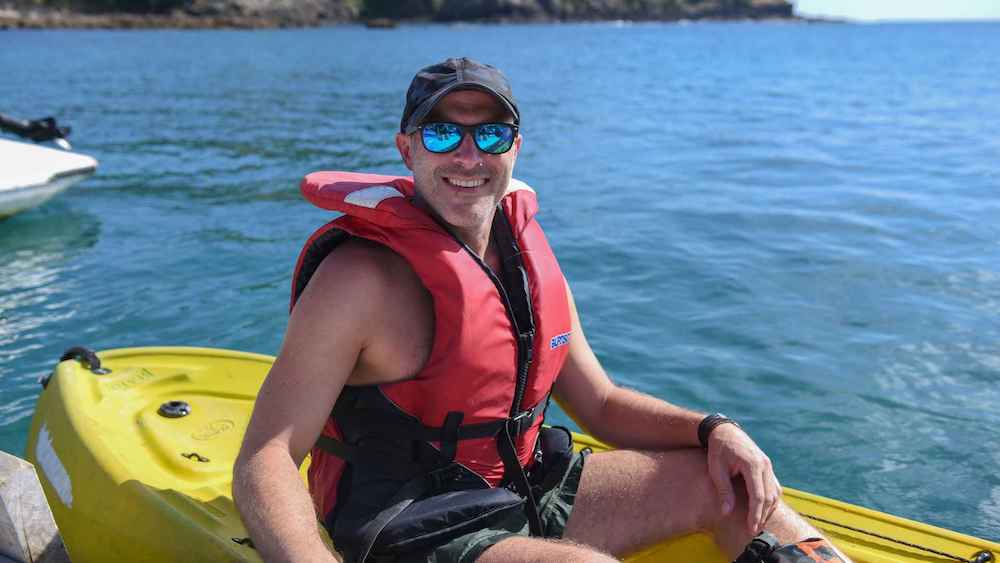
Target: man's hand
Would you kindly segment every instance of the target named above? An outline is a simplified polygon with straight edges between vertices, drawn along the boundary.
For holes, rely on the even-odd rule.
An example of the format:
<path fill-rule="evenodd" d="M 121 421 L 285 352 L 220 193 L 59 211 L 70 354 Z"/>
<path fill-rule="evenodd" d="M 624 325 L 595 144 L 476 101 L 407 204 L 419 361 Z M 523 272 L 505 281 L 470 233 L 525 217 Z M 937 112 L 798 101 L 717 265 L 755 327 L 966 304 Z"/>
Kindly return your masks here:
<path fill-rule="evenodd" d="M 747 527 L 754 534 L 760 533 L 765 523 L 777 506 L 782 493 L 781 487 L 774 473 L 771 461 L 740 428 L 732 424 L 724 424 L 715 428 L 709 436 L 707 458 L 709 474 L 719 494 L 724 515 L 731 513 L 735 505 L 735 495 L 733 490 L 732 477 L 741 476 L 747 489 L 748 503 Z"/>

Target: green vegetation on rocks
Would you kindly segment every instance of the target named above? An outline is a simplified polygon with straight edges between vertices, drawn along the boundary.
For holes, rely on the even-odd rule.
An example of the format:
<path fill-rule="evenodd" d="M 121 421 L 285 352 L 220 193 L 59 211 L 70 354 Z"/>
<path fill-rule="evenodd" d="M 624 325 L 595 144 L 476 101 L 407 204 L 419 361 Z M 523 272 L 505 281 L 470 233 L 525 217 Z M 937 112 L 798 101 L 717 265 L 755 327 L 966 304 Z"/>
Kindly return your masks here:
<path fill-rule="evenodd" d="M 256 27 L 305 26 L 376 19 L 428 21 L 527 21 L 642 20 L 777 18 L 794 18 L 792 4 L 786 0 L 0 0 L 0 27 Z"/>
<path fill-rule="evenodd" d="M 666 20 L 706 18 L 745 18 L 768 17 L 789 18 L 793 16 L 792 5 L 784 0 L 398 0 L 368 0 L 363 2 L 362 17 L 399 19 L 414 18 L 437 21 L 482 20 L 590 20 L 605 19 Z"/>

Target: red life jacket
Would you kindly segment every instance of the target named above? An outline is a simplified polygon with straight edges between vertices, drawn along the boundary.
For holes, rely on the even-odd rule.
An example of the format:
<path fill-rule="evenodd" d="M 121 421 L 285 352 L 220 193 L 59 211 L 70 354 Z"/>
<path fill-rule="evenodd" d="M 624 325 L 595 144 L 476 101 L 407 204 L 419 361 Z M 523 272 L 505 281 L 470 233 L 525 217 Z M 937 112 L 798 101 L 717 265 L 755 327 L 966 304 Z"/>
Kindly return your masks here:
<path fill-rule="evenodd" d="M 514 273 L 494 272 L 434 218 L 410 202 L 414 194 L 412 178 L 338 172 L 319 172 L 307 175 L 300 186 L 306 199 L 319 207 L 346 213 L 313 233 L 300 255 L 292 285 L 292 307 L 323 258 L 340 242 L 354 236 L 376 241 L 405 258 L 433 298 L 435 329 L 432 351 L 425 365 L 413 379 L 364 388 L 346 386 L 323 430 L 321 441 L 311 452 L 309 487 L 319 514 L 326 520 L 336 506 L 342 477 L 351 464 L 378 465 L 380 454 L 367 455 L 366 448 L 352 445 L 344 434 L 344 425 L 355 427 L 359 433 L 379 425 L 382 418 L 416 422 L 408 432 L 482 478 L 484 486 L 496 486 L 510 471 L 503 461 L 501 440 L 495 438 L 505 425 L 516 434 L 512 440 L 520 468 L 530 468 L 549 393 L 566 357 L 571 323 L 564 277 L 541 229 L 534 219 L 538 205 L 533 190 L 515 179 L 500 204 L 493 230 L 500 247 L 510 245 L 523 262 L 522 280 Z M 357 425 L 352 422 L 367 411 L 357 404 L 379 400 L 376 417 Z M 530 305 L 528 313 L 513 310 L 512 299 L 519 288 Z M 399 459 L 385 460 L 376 470 L 398 470 Z M 395 417 L 385 409 L 397 409 L 404 417 Z M 507 245 L 501 238 L 507 230 Z"/>

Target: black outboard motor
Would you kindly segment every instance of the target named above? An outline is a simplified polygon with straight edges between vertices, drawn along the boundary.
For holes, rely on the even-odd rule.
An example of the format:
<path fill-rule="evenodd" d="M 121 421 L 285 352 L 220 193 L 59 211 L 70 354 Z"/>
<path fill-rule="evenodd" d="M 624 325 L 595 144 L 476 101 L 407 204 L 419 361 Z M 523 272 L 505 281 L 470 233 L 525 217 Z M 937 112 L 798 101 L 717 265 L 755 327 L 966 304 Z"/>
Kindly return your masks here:
<path fill-rule="evenodd" d="M 70 148 L 65 139 L 71 132 L 71 128 L 67 126 L 59 126 L 54 117 L 48 117 L 32 120 L 21 120 L 0 114 L 0 130 L 7 131 L 36 142 L 54 141 L 64 148 Z"/>

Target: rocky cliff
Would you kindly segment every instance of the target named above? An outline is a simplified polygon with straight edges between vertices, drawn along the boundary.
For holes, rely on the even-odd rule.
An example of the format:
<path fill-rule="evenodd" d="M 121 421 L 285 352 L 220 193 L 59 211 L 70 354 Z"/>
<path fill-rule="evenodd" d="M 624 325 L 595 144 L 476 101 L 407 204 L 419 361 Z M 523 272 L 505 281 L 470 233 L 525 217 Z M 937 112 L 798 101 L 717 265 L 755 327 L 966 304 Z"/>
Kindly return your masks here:
<path fill-rule="evenodd" d="M 645 20 L 794 18 L 792 4 L 785 0 L 0 0 L 0 27 L 265 27 L 321 25 L 374 19 L 430 21 L 524 21 Z"/>
<path fill-rule="evenodd" d="M 430 9 L 424 11 L 424 17 L 439 21 L 484 20 L 668 20 L 715 18 L 731 19 L 754 18 L 792 18 L 793 14 L 791 3 L 784 0 L 436 0 L 411 0 L 410 4 L 420 4 L 429 5 Z M 366 10 L 374 15 L 380 6 L 370 2 Z M 389 13 L 384 13 L 383 17 L 394 17 Z"/>

